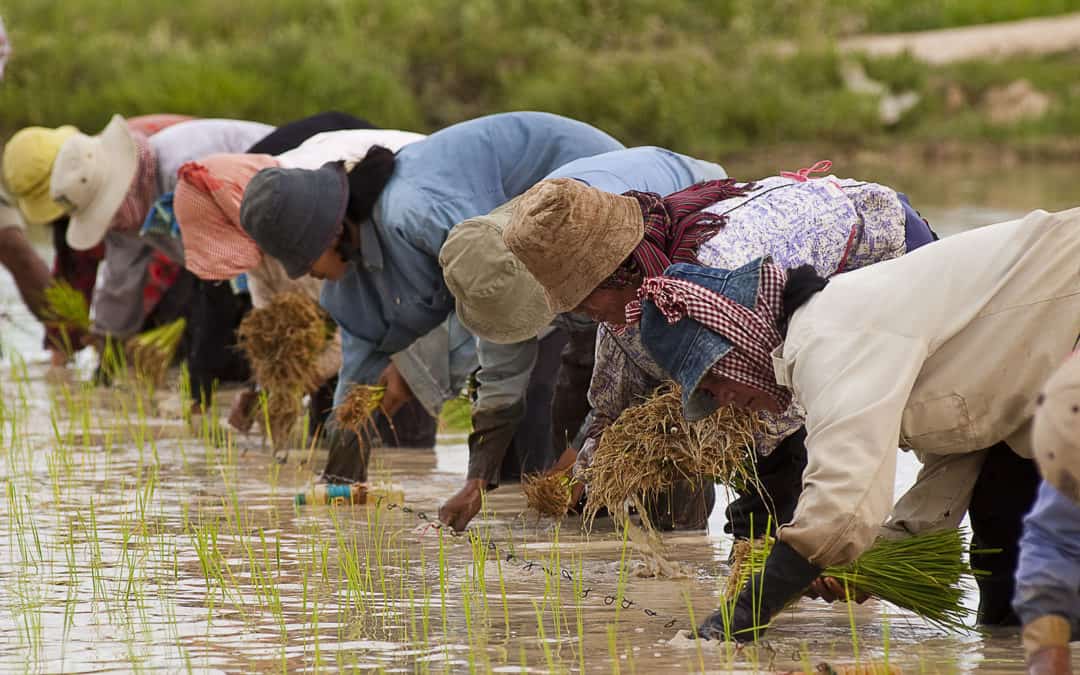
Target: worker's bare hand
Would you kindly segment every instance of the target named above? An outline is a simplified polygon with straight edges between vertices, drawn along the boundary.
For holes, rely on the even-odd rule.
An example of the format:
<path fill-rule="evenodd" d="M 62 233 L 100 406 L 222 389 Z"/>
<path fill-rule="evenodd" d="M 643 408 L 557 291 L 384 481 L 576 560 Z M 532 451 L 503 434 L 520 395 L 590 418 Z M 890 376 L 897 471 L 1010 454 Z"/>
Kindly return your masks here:
<path fill-rule="evenodd" d="M 236 430 L 242 433 L 249 432 L 254 423 L 256 413 L 258 410 L 258 393 L 253 389 L 244 389 L 234 397 L 228 417 L 228 423 Z"/>
<path fill-rule="evenodd" d="M 847 600 L 848 595 L 842 582 L 833 577 L 822 576 L 816 579 L 810 586 L 804 594 L 808 597 L 824 600 L 829 603 Z M 869 599 L 870 595 L 856 588 L 849 588 L 852 594 L 851 599 L 860 604 Z"/>
<path fill-rule="evenodd" d="M 392 362 L 383 371 L 377 383 L 385 388 L 380 408 L 390 418 L 399 411 L 401 407 L 413 399 L 414 395 L 409 385 Z"/>
<path fill-rule="evenodd" d="M 442 505 L 439 510 L 439 520 L 457 531 L 463 531 L 481 509 L 483 497 L 483 491 L 486 481 L 482 479 L 471 479 L 466 481 L 466 485 Z"/>

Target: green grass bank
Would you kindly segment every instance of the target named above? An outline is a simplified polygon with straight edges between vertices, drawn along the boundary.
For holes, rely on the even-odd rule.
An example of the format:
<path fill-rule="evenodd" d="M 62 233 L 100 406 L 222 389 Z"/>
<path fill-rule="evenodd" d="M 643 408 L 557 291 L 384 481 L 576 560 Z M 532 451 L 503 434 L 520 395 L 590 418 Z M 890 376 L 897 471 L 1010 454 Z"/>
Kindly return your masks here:
<path fill-rule="evenodd" d="M 1013 144 L 1060 154 L 1064 139 L 1080 137 L 1080 53 L 931 67 L 908 58 L 858 59 L 867 75 L 892 93 L 915 92 L 919 101 L 896 121 L 882 121 L 878 96 L 854 91 L 843 74 L 854 57 L 839 55 L 835 40 L 856 33 L 937 28 L 1080 11 L 1080 0 L 731 0 L 217 0 L 79 0 L 75 2 L 7 1 L 2 9 L 15 51 L 0 89 L 4 136 L 25 125 L 71 123 L 97 131 L 112 113 L 178 112 L 282 122 L 332 107 L 358 114 L 385 126 L 428 131 L 462 119 L 503 110 L 540 108 L 595 123 L 629 144 L 658 144 L 709 158 L 783 144 L 813 143 L 835 148 L 902 143 L 987 142 Z M 985 103 L 988 93 L 1022 79 L 1050 99 L 1039 116 L 1004 123 L 991 120 Z M 778 55 L 778 42 L 798 45 L 793 55 Z"/>

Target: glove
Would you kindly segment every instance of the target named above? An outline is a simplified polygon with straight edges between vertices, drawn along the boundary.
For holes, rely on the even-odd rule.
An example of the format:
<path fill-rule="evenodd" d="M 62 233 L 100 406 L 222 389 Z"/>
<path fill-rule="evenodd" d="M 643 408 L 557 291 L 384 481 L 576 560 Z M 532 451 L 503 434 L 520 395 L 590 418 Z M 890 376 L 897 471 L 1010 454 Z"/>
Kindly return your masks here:
<path fill-rule="evenodd" d="M 734 640 L 740 642 L 755 641 L 763 634 L 766 626 L 791 600 L 799 596 L 822 572 L 822 568 L 811 563 L 784 542 L 777 542 L 771 550 L 761 574 L 744 587 L 737 598 L 733 612 L 727 614 L 729 630 L 725 630 L 725 613 L 721 611 L 713 612 L 697 629 L 698 636 L 708 640 Z"/>

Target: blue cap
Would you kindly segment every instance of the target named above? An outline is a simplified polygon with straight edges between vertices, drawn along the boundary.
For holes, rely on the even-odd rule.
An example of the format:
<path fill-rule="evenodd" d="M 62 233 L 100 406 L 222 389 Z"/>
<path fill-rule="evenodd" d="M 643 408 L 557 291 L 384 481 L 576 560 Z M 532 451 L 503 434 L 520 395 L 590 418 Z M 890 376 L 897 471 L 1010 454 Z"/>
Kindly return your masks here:
<path fill-rule="evenodd" d="M 707 392 L 698 392 L 698 385 L 713 366 L 732 349 L 733 345 L 728 339 L 687 316 L 672 325 L 650 300 L 642 302 L 640 328 L 643 345 L 651 356 L 682 389 L 683 415 L 689 421 L 703 419 L 715 411 L 719 406 Z M 682 263 L 673 264 L 665 270 L 664 276 L 694 283 L 726 297 L 750 309 L 756 305 L 760 286 L 762 257 L 734 270 L 727 270 Z"/>

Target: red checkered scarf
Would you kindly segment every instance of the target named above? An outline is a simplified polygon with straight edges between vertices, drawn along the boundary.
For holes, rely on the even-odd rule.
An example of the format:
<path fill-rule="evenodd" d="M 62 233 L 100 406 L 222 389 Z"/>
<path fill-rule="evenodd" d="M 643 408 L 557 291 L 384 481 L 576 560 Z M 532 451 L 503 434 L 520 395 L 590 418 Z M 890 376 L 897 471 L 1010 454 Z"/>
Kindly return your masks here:
<path fill-rule="evenodd" d="M 231 279 L 258 266 L 262 259 L 262 253 L 255 242 L 242 228 L 239 215 L 244 192 L 252 177 L 262 169 L 279 166 L 278 161 L 269 155 L 247 154 L 216 154 L 180 166 L 178 173 L 178 181 L 174 196 L 174 209 L 180 229 L 185 251 L 185 266 L 199 278 L 214 280 Z"/>
<path fill-rule="evenodd" d="M 135 142 L 138 160 L 136 172 L 128 192 L 111 222 L 110 229 L 122 231 L 133 231 L 141 227 L 151 207 L 158 196 L 157 176 L 158 172 L 157 160 L 146 136 L 133 131 L 132 136 Z"/>
<path fill-rule="evenodd" d="M 732 178 L 700 183 L 665 197 L 650 192 L 628 191 L 624 195 L 637 199 L 642 210 L 644 222 L 644 237 L 631 255 L 645 277 L 661 276 L 668 266 L 675 262 L 697 263 L 696 253 L 699 247 L 723 227 L 726 219 L 723 215 L 703 211 L 704 208 L 720 201 L 743 195 L 754 187 L 751 183 L 739 185 Z"/>
<path fill-rule="evenodd" d="M 793 399 L 790 391 L 776 383 L 772 362 L 771 352 L 783 342 L 778 323 L 782 312 L 783 292 L 787 277 L 785 271 L 768 260 L 761 265 L 761 280 L 756 304 L 752 310 L 721 294 L 689 281 L 662 276 L 646 278 L 638 292 L 638 299 L 626 306 L 627 324 L 640 321 L 643 300 L 650 300 L 671 325 L 687 316 L 730 341 L 734 347 L 711 368 L 712 373 L 755 388 L 768 394 L 786 411 Z"/>

